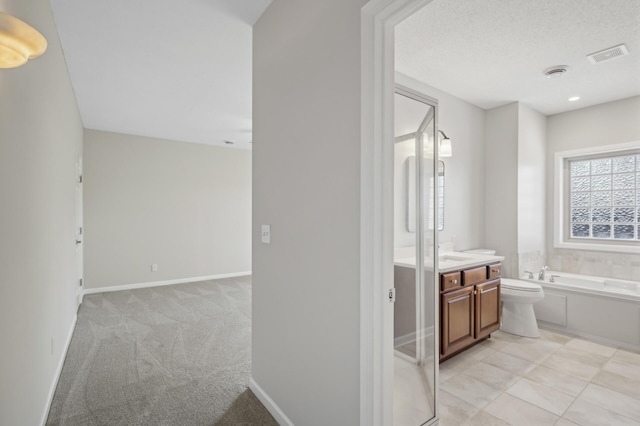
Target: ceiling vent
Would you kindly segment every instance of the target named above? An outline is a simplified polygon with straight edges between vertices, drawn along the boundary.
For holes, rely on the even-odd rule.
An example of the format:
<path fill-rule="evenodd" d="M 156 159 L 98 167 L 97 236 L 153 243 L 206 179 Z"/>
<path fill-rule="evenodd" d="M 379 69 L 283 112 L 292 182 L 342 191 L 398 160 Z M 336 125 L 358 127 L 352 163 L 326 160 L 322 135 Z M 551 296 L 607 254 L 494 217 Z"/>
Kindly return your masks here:
<path fill-rule="evenodd" d="M 587 57 L 591 63 L 596 64 L 600 63 L 620 57 L 625 56 L 629 54 L 628 50 L 624 44 L 616 46 L 597 52 L 587 55 Z"/>
<path fill-rule="evenodd" d="M 564 65 L 558 65 L 553 67 L 549 68 L 544 71 L 544 75 L 549 78 L 556 78 L 561 76 L 565 73 L 567 72 L 568 66 Z"/>

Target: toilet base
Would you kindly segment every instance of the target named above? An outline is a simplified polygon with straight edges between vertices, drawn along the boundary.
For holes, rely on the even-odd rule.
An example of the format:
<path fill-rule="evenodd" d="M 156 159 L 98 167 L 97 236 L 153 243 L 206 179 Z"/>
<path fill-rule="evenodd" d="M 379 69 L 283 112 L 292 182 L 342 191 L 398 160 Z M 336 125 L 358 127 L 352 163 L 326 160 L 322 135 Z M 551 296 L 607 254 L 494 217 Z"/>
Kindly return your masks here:
<path fill-rule="evenodd" d="M 502 318 L 501 331 L 512 334 L 524 337 L 539 338 L 540 336 L 532 303 L 522 303 L 504 302 L 502 309 Z"/>

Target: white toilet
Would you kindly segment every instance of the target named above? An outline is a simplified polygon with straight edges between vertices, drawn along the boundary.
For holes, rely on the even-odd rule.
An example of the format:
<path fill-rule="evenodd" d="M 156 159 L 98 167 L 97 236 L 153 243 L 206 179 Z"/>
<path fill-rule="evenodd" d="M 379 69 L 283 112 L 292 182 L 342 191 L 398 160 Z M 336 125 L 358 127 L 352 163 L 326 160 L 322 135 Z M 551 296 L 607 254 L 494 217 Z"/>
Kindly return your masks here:
<path fill-rule="evenodd" d="M 508 333 L 525 337 L 538 338 L 539 333 L 534 311 L 533 304 L 544 299 L 544 293 L 541 286 L 531 282 L 514 279 L 502 278 L 501 282 L 502 318 L 501 330 Z"/>

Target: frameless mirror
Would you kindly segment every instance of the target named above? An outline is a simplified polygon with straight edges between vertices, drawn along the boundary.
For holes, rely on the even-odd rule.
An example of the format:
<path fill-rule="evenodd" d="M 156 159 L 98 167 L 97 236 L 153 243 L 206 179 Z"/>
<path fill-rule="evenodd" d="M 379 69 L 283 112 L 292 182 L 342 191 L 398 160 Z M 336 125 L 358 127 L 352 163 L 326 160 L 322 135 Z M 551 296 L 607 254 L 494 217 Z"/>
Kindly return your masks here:
<path fill-rule="evenodd" d="M 407 201 L 406 212 L 406 227 L 408 232 L 416 232 L 415 228 L 416 196 L 415 198 L 416 188 L 416 167 L 415 156 L 411 156 L 406 159 L 406 197 Z M 437 183 L 438 187 L 437 208 L 437 228 L 440 232 L 444 227 L 444 208 L 445 166 L 443 161 L 438 161 Z M 435 206 L 430 201 L 428 210 L 424 211 L 426 223 L 431 224 L 435 223 L 434 218 Z M 434 193 L 434 181 L 433 177 L 429 177 L 427 183 L 427 176 L 425 175 L 424 189 L 428 187 L 431 195 L 430 200 L 435 200 Z M 423 160 L 426 168 L 430 160 Z"/>

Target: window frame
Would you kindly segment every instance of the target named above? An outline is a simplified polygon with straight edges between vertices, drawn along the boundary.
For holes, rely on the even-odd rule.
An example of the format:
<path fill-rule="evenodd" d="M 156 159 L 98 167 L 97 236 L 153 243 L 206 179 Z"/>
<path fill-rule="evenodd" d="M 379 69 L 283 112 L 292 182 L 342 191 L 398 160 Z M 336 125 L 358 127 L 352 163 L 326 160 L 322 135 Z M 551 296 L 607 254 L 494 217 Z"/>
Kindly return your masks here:
<path fill-rule="evenodd" d="M 570 178 L 568 165 L 570 160 L 576 160 L 584 158 L 610 155 L 615 156 L 627 153 L 636 155 L 640 154 L 640 141 L 616 144 L 558 152 L 554 153 L 554 227 L 553 231 L 554 237 L 554 248 L 586 250 L 607 252 L 640 253 L 640 241 L 626 240 L 613 240 L 578 238 L 571 238 L 569 230 L 570 225 L 569 212 L 570 214 L 569 186 Z"/>

